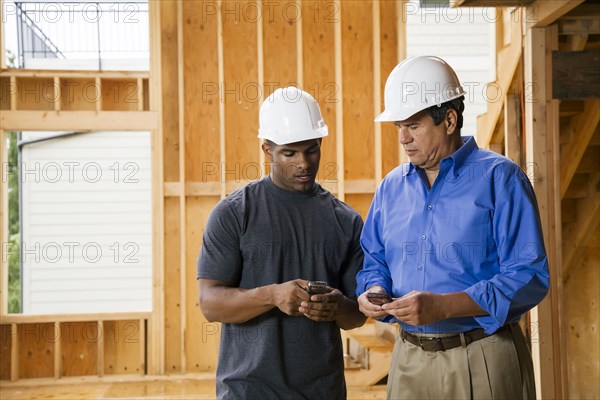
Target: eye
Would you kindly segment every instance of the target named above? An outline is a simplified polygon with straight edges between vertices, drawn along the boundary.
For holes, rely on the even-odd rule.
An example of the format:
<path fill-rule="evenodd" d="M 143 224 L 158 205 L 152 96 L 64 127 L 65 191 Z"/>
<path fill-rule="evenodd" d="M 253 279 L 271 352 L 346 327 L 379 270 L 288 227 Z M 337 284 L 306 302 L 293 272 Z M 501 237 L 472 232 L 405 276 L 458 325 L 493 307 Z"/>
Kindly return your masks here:
<path fill-rule="evenodd" d="M 282 152 L 285 157 L 293 157 L 295 153 L 296 152 L 290 151 L 284 151 Z"/>

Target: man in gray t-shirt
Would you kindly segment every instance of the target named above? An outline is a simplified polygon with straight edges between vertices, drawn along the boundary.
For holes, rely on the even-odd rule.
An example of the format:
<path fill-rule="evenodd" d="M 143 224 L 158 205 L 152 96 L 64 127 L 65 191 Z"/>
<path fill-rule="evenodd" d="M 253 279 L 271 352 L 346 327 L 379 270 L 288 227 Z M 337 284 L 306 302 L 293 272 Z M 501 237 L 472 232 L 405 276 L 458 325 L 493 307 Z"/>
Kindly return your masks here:
<path fill-rule="evenodd" d="M 341 337 L 339 329 L 351 329 L 362 325 L 366 319 L 358 310 L 355 294 L 356 275 L 362 265 L 363 255 L 360 243 L 362 221 L 358 213 L 332 195 L 315 182 L 320 160 L 321 139 L 328 134 L 316 101 L 307 92 L 291 87 L 277 90 L 261 105 L 259 138 L 267 139 L 262 147 L 271 165 L 270 175 L 233 193 L 219 203 L 211 213 L 204 231 L 202 248 L 198 262 L 199 295 L 201 308 L 207 320 L 223 322 L 217 372 L 217 395 L 219 399 L 346 399 Z M 327 281 L 327 294 L 310 295 L 305 291 L 308 281 Z"/>

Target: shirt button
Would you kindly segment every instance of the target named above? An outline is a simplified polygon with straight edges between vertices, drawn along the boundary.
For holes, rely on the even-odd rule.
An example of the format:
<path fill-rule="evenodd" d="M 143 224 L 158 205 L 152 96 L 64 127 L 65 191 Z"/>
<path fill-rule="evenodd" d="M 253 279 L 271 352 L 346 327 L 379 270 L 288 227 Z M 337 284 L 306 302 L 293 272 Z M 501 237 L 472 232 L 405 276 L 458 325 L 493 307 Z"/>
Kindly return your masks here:
<path fill-rule="evenodd" d="M 420 271 L 423 269 L 422 265 L 420 265 L 416 268 Z"/>
<path fill-rule="evenodd" d="M 429 210 L 432 210 L 433 207 L 430 205 L 426 208 Z"/>
<path fill-rule="evenodd" d="M 423 240 L 427 239 L 426 238 L 426 235 L 422 235 L 421 238 Z"/>

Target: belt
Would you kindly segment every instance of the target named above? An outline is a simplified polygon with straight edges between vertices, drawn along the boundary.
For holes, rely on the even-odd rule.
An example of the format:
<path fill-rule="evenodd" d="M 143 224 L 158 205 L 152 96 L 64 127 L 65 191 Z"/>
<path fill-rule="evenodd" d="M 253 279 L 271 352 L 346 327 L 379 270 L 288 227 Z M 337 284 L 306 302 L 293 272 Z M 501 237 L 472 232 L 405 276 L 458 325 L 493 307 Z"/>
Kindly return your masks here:
<path fill-rule="evenodd" d="M 401 339 L 421 348 L 423 351 L 445 351 L 456 347 L 463 346 L 462 335 L 464 338 L 464 345 L 465 347 L 478 340 L 491 336 L 485 333 L 483 329 L 478 328 L 457 335 L 442 337 L 430 337 L 418 336 L 402 330 L 400 334 Z M 494 334 L 499 333 L 505 330 L 510 329 L 511 325 L 505 325 L 496 331 Z"/>

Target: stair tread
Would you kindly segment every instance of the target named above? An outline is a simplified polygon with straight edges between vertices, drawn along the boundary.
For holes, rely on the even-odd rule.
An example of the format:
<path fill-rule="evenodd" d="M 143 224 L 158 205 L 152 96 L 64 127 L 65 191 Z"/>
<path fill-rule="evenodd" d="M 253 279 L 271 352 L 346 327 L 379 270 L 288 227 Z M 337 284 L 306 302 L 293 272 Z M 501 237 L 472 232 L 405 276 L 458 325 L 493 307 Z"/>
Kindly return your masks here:
<path fill-rule="evenodd" d="M 357 362 L 350 357 L 348 356 L 344 356 L 344 367 L 347 371 L 348 370 L 362 369 L 362 365 L 358 362 Z"/>

